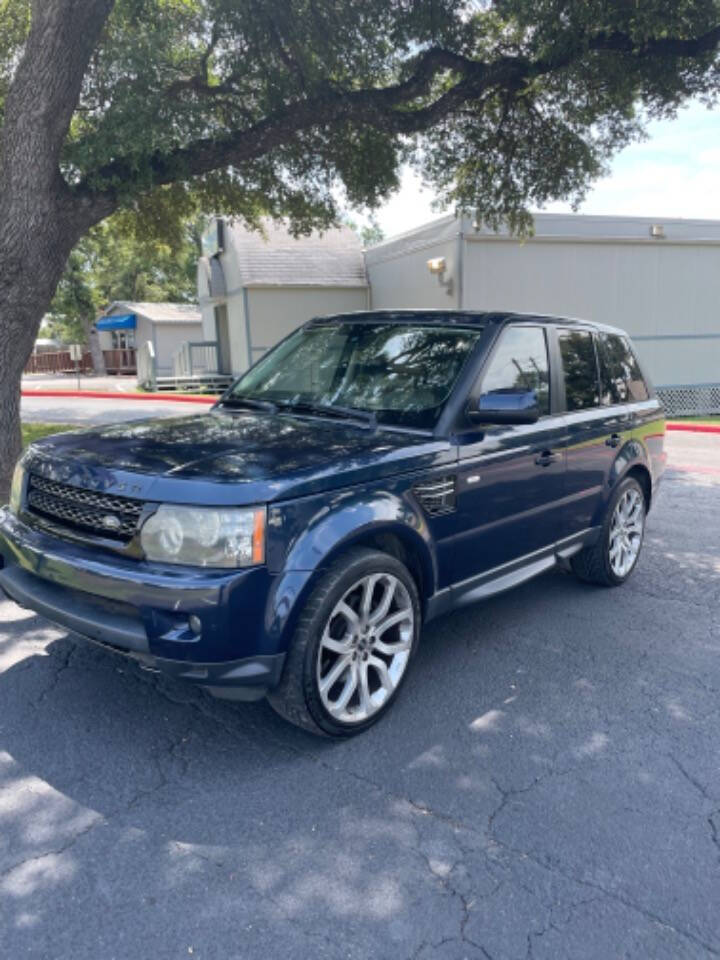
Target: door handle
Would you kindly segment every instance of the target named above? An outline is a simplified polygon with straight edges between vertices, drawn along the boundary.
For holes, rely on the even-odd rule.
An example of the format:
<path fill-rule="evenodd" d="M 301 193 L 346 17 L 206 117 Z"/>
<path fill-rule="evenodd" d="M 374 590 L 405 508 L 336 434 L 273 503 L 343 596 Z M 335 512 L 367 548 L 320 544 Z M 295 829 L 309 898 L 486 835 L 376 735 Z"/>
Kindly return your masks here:
<path fill-rule="evenodd" d="M 608 447 L 615 448 L 620 444 L 622 439 L 620 435 L 614 432 L 610 437 L 607 438 L 605 442 Z"/>
<path fill-rule="evenodd" d="M 535 464 L 542 467 L 547 467 L 558 460 L 558 455 L 550 450 L 546 450 L 535 457 Z"/>

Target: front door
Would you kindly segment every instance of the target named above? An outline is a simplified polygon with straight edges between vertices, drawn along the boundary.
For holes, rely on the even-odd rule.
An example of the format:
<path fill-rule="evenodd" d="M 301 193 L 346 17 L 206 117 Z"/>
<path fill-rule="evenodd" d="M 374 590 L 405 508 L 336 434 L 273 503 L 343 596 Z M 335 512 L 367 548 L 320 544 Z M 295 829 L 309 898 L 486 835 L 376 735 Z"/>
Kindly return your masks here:
<path fill-rule="evenodd" d="M 503 575 L 501 568 L 533 563 L 552 552 L 560 533 L 565 467 L 565 424 L 562 415 L 554 411 L 551 395 L 547 341 L 544 326 L 512 324 L 501 333 L 473 394 L 473 400 L 483 395 L 535 391 L 540 411 L 539 422 L 530 425 L 473 427 L 458 436 L 457 523 L 455 536 L 444 541 L 442 563 L 448 582 L 472 587 L 472 580 Z"/>

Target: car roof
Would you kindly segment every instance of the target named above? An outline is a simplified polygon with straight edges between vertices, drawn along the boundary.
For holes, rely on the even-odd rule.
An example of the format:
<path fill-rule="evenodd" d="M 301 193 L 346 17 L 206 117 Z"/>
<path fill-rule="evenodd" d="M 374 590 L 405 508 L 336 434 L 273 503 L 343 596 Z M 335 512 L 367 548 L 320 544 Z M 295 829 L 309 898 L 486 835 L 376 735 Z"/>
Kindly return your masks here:
<path fill-rule="evenodd" d="M 625 336 L 625 332 L 619 328 L 595 321 L 577 318 L 505 311 L 482 311 L 414 308 L 416 309 L 366 310 L 328 315 L 314 318 L 310 323 L 349 322 L 369 322 L 384 323 L 411 322 L 471 326 L 503 325 L 513 323 L 529 322 L 552 325 L 573 326 L 584 327 Z"/>

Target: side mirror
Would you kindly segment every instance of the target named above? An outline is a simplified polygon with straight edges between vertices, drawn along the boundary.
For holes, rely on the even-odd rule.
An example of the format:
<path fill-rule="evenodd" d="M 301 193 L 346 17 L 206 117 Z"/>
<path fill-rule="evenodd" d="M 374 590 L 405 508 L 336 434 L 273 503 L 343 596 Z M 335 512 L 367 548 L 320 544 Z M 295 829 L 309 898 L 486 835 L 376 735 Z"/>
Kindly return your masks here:
<path fill-rule="evenodd" d="M 474 423 L 503 424 L 514 425 L 535 423 L 539 418 L 539 409 L 536 390 L 529 391 L 501 391 L 482 394 L 478 399 L 476 405 L 470 407 L 467 412 L 468 418 Z"/>

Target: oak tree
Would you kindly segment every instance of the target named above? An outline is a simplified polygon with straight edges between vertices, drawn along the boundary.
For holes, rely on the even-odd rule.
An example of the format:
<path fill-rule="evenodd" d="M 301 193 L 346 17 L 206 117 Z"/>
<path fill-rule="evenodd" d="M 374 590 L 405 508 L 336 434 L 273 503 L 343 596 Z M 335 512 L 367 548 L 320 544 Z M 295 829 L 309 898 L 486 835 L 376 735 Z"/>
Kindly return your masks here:
<path fill-rule="evenodd" d="M 297 232 L 330 224 L 339 216 L 338 204 L 375 207 L 396 187 L 401 163 L 414 162 L 445 202 L 476 210 L 486 222 L 528 228 L 527 207 L 560 197 L 577 201 L 614 152 L 640 134 L 648 117 L 671 115 L 691 95 L 712 100 L 718 87 L 719 0 L 351 0 L 0 0 L 0 501 L 4 496 L 20 442 L 18 416 L 20 375 L 73 247 L 92 228 L 119 209 L 134 211 L 151 230 L 168 230 L 191 205 L 234 214 L 255 225 L 261 216 L 287 217 Z"/>

